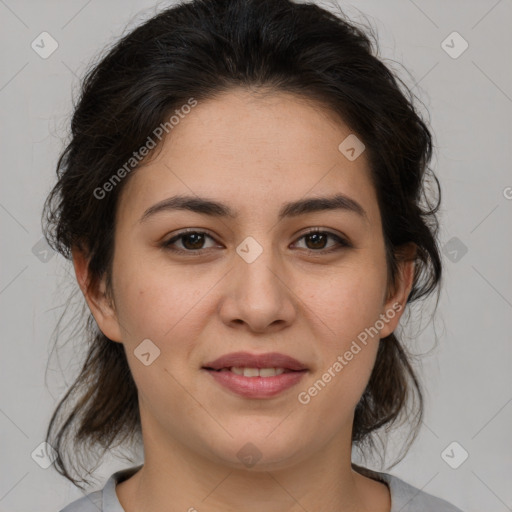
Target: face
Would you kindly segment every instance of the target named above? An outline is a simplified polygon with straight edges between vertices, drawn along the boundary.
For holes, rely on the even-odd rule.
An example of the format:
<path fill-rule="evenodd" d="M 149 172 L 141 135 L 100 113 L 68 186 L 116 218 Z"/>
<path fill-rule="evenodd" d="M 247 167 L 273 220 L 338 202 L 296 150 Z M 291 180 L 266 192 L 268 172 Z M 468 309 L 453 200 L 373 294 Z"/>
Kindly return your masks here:
<path fill-rule="evenodd" d="M 86 295 L 99 327 L 110 339 L 123 343 L 138 391 L 145 443 L 158 440 L 159 446 L 178 446 L 216 462 L 241 467 L 243 455 L 258 455 L 261 469 L 283 467 L 327 450 L 334 443 L 349 442 L 354 410 L 365 388 L 375 361 L 379 340 L 392 332 L 398 321 L 411 284 L 412 267 L 404 266 L 402 284 L 388 297 L 385 249 L 378 203 L 364 152 L 353 161 L 337 148 L 352 131 L 315 105 L 280 92 L 263 97 L 238 89 L 210 101 L 200 102 L 174 127 L 155 157 L 129 177 L 118 202 L 112 280 L 113 308 L 99 296 Z M 244 370 L 213 371 L 210 362 L 237 351 L 256 356 L 272 353 L 287 356 L 302 364 L 303 371 L 291 371 L 292 364 L 284 359 L 220 361 L 219 367 L 280 367 L 287 371 L 273 377 L 236 375 Z M 338 195 L 342 200 L 326 209 L 307 201 L 320 197 L 331 199 Z M 177 208 L 168 199 L 187 195 L 196 202 Z M 81 283 L 85 267 L 76 256 L 75 267 Z M 204 199 L 221 205 L 200 207 Z M 302 206 L 285 208 L 298 201 Z"/>

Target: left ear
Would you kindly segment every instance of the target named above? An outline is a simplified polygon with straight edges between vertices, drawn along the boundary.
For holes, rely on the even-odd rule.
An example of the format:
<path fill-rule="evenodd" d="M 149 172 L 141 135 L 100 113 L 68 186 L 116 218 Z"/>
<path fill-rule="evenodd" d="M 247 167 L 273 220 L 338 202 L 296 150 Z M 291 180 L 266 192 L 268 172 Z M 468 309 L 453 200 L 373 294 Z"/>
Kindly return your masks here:
<path fill-rule="evenodd" d="M 397 259 L 398 269 L 396 279 L 383 306 L 382 314 L 386 319 L 384 322 L 384 327 L 380 332 L 380 338 L 384 338 L 390 335 L 396 328 L 405 309 L 406 302 L 412 288 L 414 278 L 417 247 L 415 243 L 408 243 L 398 248 L 395 253 Z"/>

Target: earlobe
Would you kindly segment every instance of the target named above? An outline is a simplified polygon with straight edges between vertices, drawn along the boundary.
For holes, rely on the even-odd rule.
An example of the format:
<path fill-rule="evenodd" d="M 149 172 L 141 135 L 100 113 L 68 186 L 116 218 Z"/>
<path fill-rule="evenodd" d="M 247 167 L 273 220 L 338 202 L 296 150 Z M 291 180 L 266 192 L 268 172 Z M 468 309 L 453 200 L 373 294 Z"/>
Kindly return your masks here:
<path fill-rule="evenodd" d="M 99 281 L 93 280 L 89 270 L 89 262 L 84 252 L 78 249 L 73 249 L 72 252 L 73 263 L 77 282 L 82 292 L 90 310 L 100 330 L 112 341 L 121 342 L 121 332 L 114 305 L 107 292 L 104 275 Z"/>

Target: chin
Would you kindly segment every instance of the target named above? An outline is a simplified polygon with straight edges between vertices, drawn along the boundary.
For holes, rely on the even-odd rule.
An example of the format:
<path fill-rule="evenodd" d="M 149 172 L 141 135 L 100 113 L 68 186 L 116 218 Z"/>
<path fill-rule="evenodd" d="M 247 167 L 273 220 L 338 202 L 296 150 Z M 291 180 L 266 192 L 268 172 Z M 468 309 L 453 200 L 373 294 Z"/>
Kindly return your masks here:
<path fill-rule="evenodd" d="M 213 446 L 211 444 L 211 438 L 204 442 L 210 444 L 209 448 L 214 460 L 237 470 L 264 471 L 274 471 L 286 468 L 297 463 L 306 455 L 304 451 L 308 444 L 300 435 L 294 436 L 284 430 L 279 433 L 279 428 L 275 429 L 278 422 L 273 426 L 274 432 L 268 436 L 272 429 L 258 429 L 253 421 L 251 428 L 244 429 L 237 432 L 227 429 L 234 437 L 223 436 L 222 440 Z"/>

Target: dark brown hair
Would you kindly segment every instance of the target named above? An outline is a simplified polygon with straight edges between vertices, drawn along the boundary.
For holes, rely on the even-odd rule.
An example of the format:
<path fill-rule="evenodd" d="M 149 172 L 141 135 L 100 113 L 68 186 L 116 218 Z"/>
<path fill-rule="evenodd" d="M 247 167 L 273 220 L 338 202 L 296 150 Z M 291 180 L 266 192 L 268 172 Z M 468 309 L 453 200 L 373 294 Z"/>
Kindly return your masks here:
<path fill-rule="evenodd" d="M 93 287 L 102 276 L 111 277 L 116 207 L 120 193 L 130 176 L 126 176 L 99 199 L 97 192 L 169 116 L 192 97 L 199 103 L 236 87 L 290 93 L 312 101 L 340 117 L 365 144 L 382 219 L 390 290 L 395 282 L 402 248 L 411 243 L 417 247 L 414 283 L 407 303 L 429 296 L 440 284 L 442 268 L 437 239 L 440 193 L 439 182 L 428 166 L 432 151 L 431 134 L 414 105 L 415 96 L 377 56 L 377 44 L 370 28 L 366 31 L 345 18 L 342 12 L 336 15 L 316 5 L 282 0 L 195 0 L 165 9 L 120 39 L 85 76 L 71 122 L 71 138 L 57 164 L 58 181 L 46 201 L 43 216 L 45 234 L 50 245 L 70 260 L 73 247 L 86 252 Z M 137 394 L 122 344 L 111 341 L 99 331 L 92 316 L 88 313 L 86 336 L 88 354 L 79 374 L 53 413 L 47 432 L 47 440 L 57 452 L 56 469 L 79 487 L 89 469 L 77 462 L 80 453 L 99 447 L 106 451 L 141 436 Z M 397 424 L 408 404 L 412 404 L 406 415 L 415 437 L 423 415 L 423 397 L 408 355 L 394 333 L 381 340 L 373 373 L 355 411 L 352 440 L 356 447 L 374 446 L 374 437 L 382 427 Z M 424 185 L 429 174 L 438 188 L 438 203 L 432 206 Z"/>

